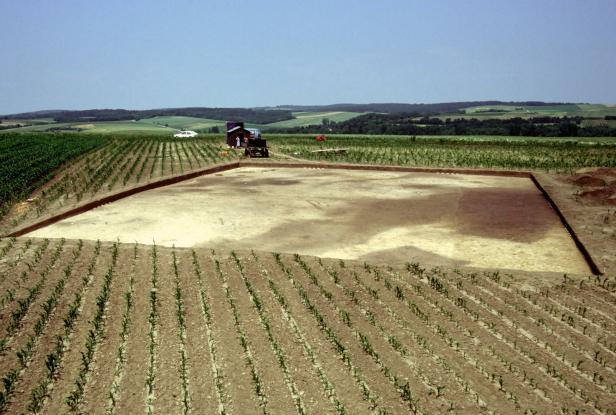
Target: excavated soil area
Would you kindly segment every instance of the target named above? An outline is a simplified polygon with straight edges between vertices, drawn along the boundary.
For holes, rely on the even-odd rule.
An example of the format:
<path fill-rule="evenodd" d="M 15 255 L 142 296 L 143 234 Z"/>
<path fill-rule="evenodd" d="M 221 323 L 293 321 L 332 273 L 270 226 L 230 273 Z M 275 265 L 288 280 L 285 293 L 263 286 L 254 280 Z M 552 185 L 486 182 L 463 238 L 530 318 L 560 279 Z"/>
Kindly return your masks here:
<path fill-rule="evenodd" d="M 309 168 L 270 168 L 244 167 L 198 178 L 137 194 L 64 220 L 33 232 L 29 236 L 147 243 L 180 247 L 206 247 L 226 249 L 254 249 L 346 259 L 356 259 L 379 263 L 402 263 L 416 261 L 440 265 L 589 274 L 589 267 L 556 214 L 530 179 L 517 177 L 406 172 L 361 171 Z"/>

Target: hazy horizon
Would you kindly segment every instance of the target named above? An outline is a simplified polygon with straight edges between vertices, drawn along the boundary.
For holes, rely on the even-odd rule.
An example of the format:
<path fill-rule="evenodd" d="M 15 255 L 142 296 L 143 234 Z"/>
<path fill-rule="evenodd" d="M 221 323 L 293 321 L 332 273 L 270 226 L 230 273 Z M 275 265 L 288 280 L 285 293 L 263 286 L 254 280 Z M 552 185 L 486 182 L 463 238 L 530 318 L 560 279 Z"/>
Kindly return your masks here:
<path fill-rule="evenodd" d="M 393 0 L 376 3 L 316 0 L 294 3 L 270 0 L 259 1 L 166 2 L 140 0 L 128 3 L 116 0 L 102 4 L 64 0 L 49 2 L 0 0 L 3 10 L 0 20 L 0 38 L 4 46 L 0 80 L 0 115 L 54 109 L 73 110 L 103 108 L 144 109 L 190 107 L 262 107 L 282 105 L 330 105 L 336 103 L 430 103 L 489 100 L 594 103 L 616 103 L 616 43 L 616 1 L 542 1 L 496 2 L 483 0 L 426 2 Z"/>

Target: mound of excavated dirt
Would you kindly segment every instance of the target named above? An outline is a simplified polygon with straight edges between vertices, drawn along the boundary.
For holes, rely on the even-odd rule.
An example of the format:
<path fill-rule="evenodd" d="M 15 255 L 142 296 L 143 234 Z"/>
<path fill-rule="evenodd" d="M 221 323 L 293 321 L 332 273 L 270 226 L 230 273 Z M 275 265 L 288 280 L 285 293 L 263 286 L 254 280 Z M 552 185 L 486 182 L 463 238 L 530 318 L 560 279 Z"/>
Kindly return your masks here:
<path fill-rule="evenodd" d="M 582 192 L 578 195 L 586 200 L 599 204 L 616 205 L 616 182 L 613 178 L 616 174 L 616 169 L 612 168 L 599 168 L 591 170 L 585 169 L 578 171 L 579 174 L 569 177 L 568 180 L 572 183 L 580 187 L 589 188 L 593 188 Z"/>
<path fill-rule="evenodd" d="M 614 196 L 615 190 L 614 190 L 607 187 L 599 189 L 591 190 L 581 193 L 581 197 L 588 199 L 591 199 L 598 202 L 609 203 L 609 204 L 616 203 L 616 199 L 611 197 Z"/>
<path fill-rule="evenodd" d="M 585 175 L 575 176 L 571 179 L 573 183 L 579 186 L 588 187 L 602 187 L 606 185 L 606 181 L 599 177 L 595 177 L 590 175 L 584 174 Z"/>
<path fill-rule="evenodd" d="M 595 170 L 594 169 L 594 173 L 599 175 L 616 177 L 616 168 L 615 168 L 602 167 Z"/>

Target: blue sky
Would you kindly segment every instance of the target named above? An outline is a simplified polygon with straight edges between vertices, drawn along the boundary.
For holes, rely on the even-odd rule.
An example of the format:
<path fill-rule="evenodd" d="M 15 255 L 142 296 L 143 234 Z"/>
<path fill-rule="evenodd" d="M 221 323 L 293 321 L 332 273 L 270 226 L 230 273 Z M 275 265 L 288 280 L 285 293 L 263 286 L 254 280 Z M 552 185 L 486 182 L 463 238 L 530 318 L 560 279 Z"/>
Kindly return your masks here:
<path fill-rule="evenodd" d="M 616 0 L 518 0 L 415 1 L 411 0 L 319 0 L 133 1 L 0 0 L 0 114 L 46 109 L 125 108 L 137 109 L 188 106 L 264 106 L 284 104 L 311 104 L 387 102 L 435 102 L 492 99 L 616 103 Z"/>

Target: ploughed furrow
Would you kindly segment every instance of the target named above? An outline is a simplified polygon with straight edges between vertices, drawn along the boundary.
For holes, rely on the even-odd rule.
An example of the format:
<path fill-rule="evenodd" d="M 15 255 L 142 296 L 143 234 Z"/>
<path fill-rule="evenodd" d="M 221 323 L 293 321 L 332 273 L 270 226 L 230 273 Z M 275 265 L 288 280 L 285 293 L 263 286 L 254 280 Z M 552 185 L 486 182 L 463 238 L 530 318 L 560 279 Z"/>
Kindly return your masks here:
<path fill-rule="evenodd" d="M 153 387 L 149 404 L 153 413 L 182 413 L 182 390 L 180 369 L 181 365 L 179 356 L 180 344 L 178 337 L 179 328 L 176 316 L 175 287 L 175 278 L 173 268 L 173 258 L 170 251 L 160 249 L 157 254 L 158 273 L 155 291 L 156 296 L 155 327 L 156 348 Z"/>
<path fill-rule="evenodd" d="M 229 268 L 226 262 L 220 262 L 221 259 L 216 256 L 214 258 L 216 273 L 224 291 L 225 298 L 233 316 L 233 324 L 243 352 L 242 356 L 249 370 L 253 388 L 258 401 L 261 413 L 268 414 L 268 400 L 265 394 L 264 384 L 262 375 L 257 367 L 255 360 L 254 346 L 249 341 L 247 337 L 245 328 L 243 327 L 236 299 L 232 293 L 229 281 Z"/>
<path fill-rule="evenodd" d="M 262 413 L 262 407 L 252 375 L 250 365 L 247 361 L 245 352 L 241 344 L 241 340 L 238 334 L 232 309 L 227 299 L 226 292 L 228 285 L 222 282 L 216 264 L 216 257 L 209 256 L 200 260 L 203 273 L 203 283 L 204 289 L 210 299 L 209 303 L 212 325 L 212 341 L 216 346 L 219 359 L 219 368 L 223 374 L 224 406 L 226 413 Z"/>
<path fill-rule="evenodd" d="M 386 364 L 374 349 L 369 340 L 362 332 L 363 327 L 349 327 L 318 290 L 310 283 L 306 284 L 300 281 L 301 275 L 304 271 L 300 269 L 293 269 L 289 266 L 294 262 L 290 258 L 275 254 L 277 262 L 287 279 L 286 283 L 282 287 L 295 290 L 295 294 L 310 311 L 330 340 L 340 352 L 343 358 L 352 369 L 353 376 L 358 378 L 358 381 L 366 392 L 367 398 L 376 409 L 388 413 L 398 413 L 415 412 L 416 403 L 411 395 L 406 374 L 397 374 Z"/>
<path fill-rule="evenodd" d="M 140 149 L 144 143 L 143 141 L 139 140 L 134 143 L 126 152 L 121 160 L 120 159 L 117 167 L 116 167 L 109 177 L 106 188 L 107 191 L 111 191 L 119 179 L 124 176 L 125 172 L 130 164 L 133 163 L 133 159 Z"/>
<path fill-rule="evenodd" d="M 0 248 L 0 260 L 3 260 L 7 255 L 11 253 L 15 246 L 17 239 L 18 238 L 13 237 L 9 237 L 11 238 L 2 239 L 2 244 Z"/>
<path fill-rule="evenodd" d="M 38 268 L 47 264 L 51 257 L 49 248 L 51 244 L 49 239 L 44 239 L 34 243 L 27 248 L 24 244 L 25 250 L 21 250 L 13 260 L 6 262 L 4 267 L 0 266 L 0 315 L 4 314 L 4 310 L 21 296 L 23 291 L 31 287 L 35 283 L 34 276 Z"/>
<path fill-rule="evenodd" d="M 171 141 L 165 141 L 162 148 L 161 171 L 161 176 L 168 175 L 175 175 L 174 161 L 173 163 L 172 143 Z"/>
<path fill-rule="evenodd" d="M 186 149 L 187 144 L 183 142 L 179 142 L 178 145 L 179 146 L 178 151 L 181 151 L 182 155 L 182 156 L 188 164 L 188 170 L 191 171 L 194 169 L 193 165 L 193 161 L 190 154 L 188 152 L 187 147 Z"/>
<path fill-rule="evenodd" d="M 27 387 L 26 390 L 30 390 L 30 400 L 28 401 L 27 408 L 30 412 L 40 412 L 46 402 L 49 391 L 53 389 L 54 383 L 58 376 L 65 352 L 70 344 L 71 336 L 75 328 L 75 325 L 82 309 L 82 301 L 93 280 L 93 273 L 98 261 L 101 246 L 98 240 L 93 248 L 93 254 L 85 270 L 80 272 L 81 277 L 77 290 L 71 300 L 66 301 L 66 311 L 63 315 L 61 331 L 55 336 L 54 341 L 44 342 L 48 350 L 43 360 L 45 367 L 45 375 L 36 385 Z"/>
<path fill-rule="evenodd" d="M 422 268 L 420 264 L 391 267 L 304 256 L 241 251 L 220 252 L 136 245 L 16 238 L 0 262 L 0 272 L 5 272 L 4 290 L 15 289 L 15 298 L 6 297 L 0 320 L 3 349 L 0 353 L 0 413 L 205 413 L 230 414 L 252 413 L 423 414 L 616 414 L 615 302 L 609 289 L 568 277 L 553 282 L 524 280 L 494 272 L 481 274 L 465 271 Z M 199 148 L 189 143 L 174 146 L 181 153 L 184 172 L 199 165 L 191 150 Z M 169 151 L 173 143 L 165 143 L 165 165 L 171 169 Z M 121 160 L 115 148 L 106 157 Z M 0 250 L 11 244 L 11 240 L 2 240 Z M 127 170 L 141 165 L 123 162 Z M 154 143 L 140 149 L 154 151 Z M 173 169 L 179 172 L 179 159 Z"/>
<path fill-rule="evenodd" d="M 382 295 L 403 303 L 408 309 L 422 318 L 431 328 L 434 334 L 446 341 L 447 345 L 459 355 L 474 366 L 478 374 L 484 377 L 484 382 L 489 383 L 510 400 L 519 408 L 532 412 L 551 403 L 549 396 L 538 394 L 533 390 L 521 385 L 526 381 L 526 373 L 515 382 L 505 381 L 508 373 L 518 375 L 523 372 L 502 356 L 517 357 L 515 350 L 511 351 L 506 348 L 495 349 L 491 346 L 497 339 L 489 333 L 474 327 L 474 321 L 467 319 L 449 304 L 439 301 L 438 296 L 440 291 L 431 292 L 429 288 L 419 284 L 408 287 L 411 291 L 407 291 L 404 284 L 398 285 L 398 281 L 389 277 L 378 270 L 366 266 L 367 271 L 367 278 L 361 277 L 362 271 L 356 274 L 374 290 L 383 285 L 389 293 Z"/>
<path fill-rule="evenodd" d="M 214 357 L 210 350 L 210 344 L 211 338 L 207 335 L 212 332 L 203 316 L 201 298 L 202 274 L 195 251 L 178 251 L 179 287 L 182 293 L 183 306 L 185 315 L 185 349 L 190 361 L 187 382 L 190 386 L 191 398 L 190 407 L 193 413 L 218 413 L 221 405 L 217 390 L 215 376 L 217 364 Z"/>
<path fill-rule="evenodd" d="M 2 357 L 2 373 L 5 389 L 0 400 L 0 408 L 5 407 L 11 401 L 24 403 L 27 398 L 23 395 L 30 392 L 30 386 L 35 379 L 39 379 L 43 374 L 45 367 L 45 361 L 40 356 L 45 356 L 49 347 L 61 329 L 62 319 L 65 313 L 66 297 L 72 297 L 78 285 L 73 282 L 78 279 L 74 274 L 84 267 L 82 254 L 83 246 L 81 242 L 74 247 L 72 257 L 63 269 L 63 274 L 45 300 L 40 308 L 35 314 L 33 322 L 22 329 L 11 344 L 10 350 Z M 7 387 L 7 382 L 9 378 L 13 384 L 12 388 Z"/>
<path fill-rule="evenodd" d="M 67 264 L 65 268 L 67 278 L 71 273 L 75 276 L 66 284 L 63 295 L 58 295 L 55 309 L 48 321 L 48 326 L 34 343 L 36 347 L 30 352 L 30 362 L 22 377 L 13 405 L 9 410 L 11 413 L 38 412 L 43 408 L 49 391 L 53 388 L 53 384 L 58 375 L 63 356 L 81 309 L 83 295 L 91 279 L 91 274 L 95 268 L 100 251 L 100 243 L 88 246 L 85 250 L 93 252 L 86 253 L 81 261 L 74 262 Z M 78 256 L 76 252 L 73 258 L 77 260 Z M 21 354 L 26 355 L 23 348 Z M 81 247 L 81 242 L 77 248 Z"/>
<path fill-rule="evenodd" d="M 263 312 L 261 297 L 253 288 L 246 275 L 246 270 L 242 259 L 233 251 L 228 261 L 227 273 L 231 294 L 235 299 L 238 314 L 241 319 L 240 324 L 246 337 L 246 341 L 253 352 L 253 358 L 256 371 L 261 376 L 260 380 L 266 401 L 265 408 L 268 413 L 291 413 L 296 412 L 302 414 L 307 413 L 304 396 L 299 390 L 294 374 L 289 366 L 288 356 L 278 339 L 274 337 L 268 317 Z"/>
<path fill-rule="evenodd" d="M 494 389 L 493 395 L 510 402 L 521 411 L 552 413 L 553 403 L 547 397 L 524 385 L 524 379 L 521 377 L 514 382 L 510 381 L 512 374 L 518 374 L 507 360 L 498 356 L 518 357 L 514 350 L 509 351 L 506 347 L 498 347 L 498 352 L 490 346 L 499 340 L 479 327 L 473 327 L 477 324 L 458 312 L 452 305 L 441 301 L 435 296 L 440 294 L 420 284 L 409 287 L 388 276 L 377 269 L 368 268 L 368 272 L 359 271 L 355 273 L 358 279 L 372 291 L 378 291 L 383 300 L 394 308 L 400 307 L 420 318 L 432 332 L 425 335 L 443 340 L 447 347 L 440 346 L 437 353 L 443 353 L 447 350 L 455 352 L 456 359 L 461 360 L 471 365 L 473 369 L 468 371 L 469 376 L 473 373 L 473 381 Z"/>
<path fill-rule="evenodd" d="M 616 321 L 616 302 L 610 301 L 611 297 L 609 293 L 604 288 L 595 286 L 588 284 L 584 284 L 579 289 L 574 291 L 571 295 L 578 297 L 583 298 L 588 305 L 587 309 L 593 310 L 603 318 L 608 319 L 612 321 Z M 602 344 L 610 350 L 616 351 L 616 343 L 612 342 L 611 339 L 614 335 L 614 330 L 609 333 L 610 340 L 608 342 L 606 333 L 600 333 L 598 339 L 596 340 Z M 603 326 L 603 322 L 599 325 Z"/>
<path fill-rule="evenodd" d="M 586 302 L 585 296 L 578 287 L 570 288 L 564 284 L 560 284 L 549 289 L 543 289 L 538 293 L 523 293 L 524 299 L 514 298 L 520 300 L 512 306 L 523 308 L 518 304 L 525 301 L 532 303 L 532 312 L 529 316 L 553 335 L 558 336 L 573 347 L 613 373 L 616 372 L 616 322 L 612 317 L 616 311 L 616 307 L 603 307 L 595 301 L 591 304 Z M 589 287 L 595 291 L 603 289 L 596 287 Z M 574 290 L 567 294 L 566 290 Z M 499 292 L 494 295 L 503 295 Z M 586 365 L 586 369 L 591 369 Z M 549 325 L 545 321 L 549 321 Z"/>
<path fill-rule="evenodd" d="M 23 329 L 34 323 L 36 319 L 36 314 L 41 305 L 43 304 L 58 282 L 63 276 L 61 265 L 64 261 L 70 261 L 73 254 L 69 250 L 65 250 L 65 241 L 63 239 L 55 245 L 50 260 L 43 266 L 37 267 L 35 272 L 31 277 L 27 287 L 23 287 L 16 296 L 15 301 L 10 304 L 5 308 L 0 316 L 0 343 L 2 349 L 13 350 L 20 345 L 19 339 L 23 337 Z"/>
<path fill-rule="evenodd" d="M 61 362 L 57 371 L 57 377 L 49 394 L 44 406 L 44 411 L 48 413 L 69 413 L 68 399 L 79 384 L 84 387 L 89 374 L 89 367 L 83 367 L 86 361 L 91 362 L 102 328 L 100 312 L 101 306 L 106 303 L 99 301 L 103 292 L 107 290 L 109 270 L 113 268 L 114 258 L 114 247 L 104 244 L 100 249 L 100 253 L 90 281 L 87 286 L 79 305 L 77 320 L 74 324 L 75 328 L 65 341 Z M 70 402 L 74 405 L 80 403 L 81 396 L 77 395 Z M 92 327 L 95 320 L 98 327 L 97 331 Z M 91 355 L 88 360 L 86 354 Z"/>
<path fill-rule="evenodd" d="M 494 337 L 491 341 L 488 335 L 485 343 L 494 357 L 500 360 L 518 380 L 511 384 L 520 383 L 519 378 L 532 389 L 554 402 L 554 410 L 568 410 L 572 408 L 583 408 L 587 411 L 592 411 L 597 402 L 590 402 L 584 397 L 575 395 L 568 384 L 554 374 L 553 369 L 557 367 L 561 370 L 568 370 L 568 366 L 561 364 L 558 360 L 552 361 L 552 356 L 542 348 L 535 344 L 523 333 L 496 311 L 488 306 L 484 298 L 479 299 L 471 296 L 464 289 L 465 285 L 455 281 L 454 277 L 448 276 L 437 270 L 423 275 L 423 269 L 415 281 L 422 283 L 415 290 L 430 290 L 431 294 L 444 301 L 449 306 L 456 306 L 448 312 L 465 314 L 474 321 L 469 324 L 473 333 L 479 333 L 484 334 L 486 330 Z M 404 287 L 408 287 L 406 280 L 402 279 L 393 279 Z M 503 377 L 502 382 L 506 388 L 509 383 L 507 377 Z M 502 378 L 497 378 L 500 383 Z"/>
<path fill-rule="evenodd" d="M 113 294 L 112 290 L 117 283 L 114 285 L 114 279 L 117 268 L 119 251 L 117 242 L 112 248 L 112 258 L 110 266 L 104 276 L 103 283 L 96 299 L 96 311 L 90 323 L 90 328 L 81 352 L 82 360 L 79 371 L 74 380 L 74 385 L 71 391 L 65 398 L 65 402 L 69 412 L 80 413 L 84 404 L 85 392 L 89 382 L 92 381 L 92 372 L 95 366 L 96 359 L 101 355 L 101 343 L 110 328 L 108 322 L 108 317 L 111 313 L 110 306 L 111 305 L 110 298 Z"/>
<path fill-rule="evenodd" d="M 121 414 L 136 413 L 141 414 L 146 413 L 146 381 L 148 373 L 150 358 L 150 325 L 149 321 L 152 284 L 151 280 L 152 266 L 151 250 L 143 247 L 138 247 L 134 260 L 135 265 L 133 307 L 130 316 L 130 325 L 125 347 L 125 362 L 120 374 L 114 380 L 117 385 L 118 391 L 112 384 L 111 389 L 116 396 L 106 406 L 107 413 L 114 413 Z"/>
<path fill-rule="evenodd" d="M 30 248 L 32 247 L 33 243 L 32 239 L 25 240 L 21 240 L 18 242 L 16 238 L 12 238 L 4 240 L 8 242 L 0 249 L 0 292 L 7 290 L 4 283 L 8 283 L 9 288 L 14 281 L 14 273 L 10 272 L 17 266 L 25 264 L 25 259 L 30 253 Z M 20 249 L 16 249 L 18 244 L 21 245 Z"/>
<path fill-rule="evenodd" d="M 550 298 L 554 292 L 560 291 L 559 286 L 544 290 L 544 302 L 552 307 L 553 312 L 544 311 L 550 306 L 531 309 L 530 314 L 526 307 L 530 306 L 519 300 L 519 296 L 511 296 L 509 292 L 498 287 L 493 287 L 494 292 L 487 289 L 466 284 L 466 289 L 476 297 L 480 296 L 490 303 L 504 319 L 511 321 L 532 340 L 547 350 L 558 359 L 572 368 L 580 376 L 592 381 L 594 386 L 610 392 L 616 392 L 616 384 L 614 384 L 614 352 L 604 347 L 598 339 L 587 336 L 576 327 L 575 318 L 562 310 L 559 303 Z M 605 332 L 610 332 L 609 328 L 604 328 Z"/>
<path fill-rule="evenodd" d="M 265 265 L 269 259 L 269 254 L 259 254 L 252 252 L 250 259 L 244 262 L 246 276 L 254 290 L 258 293 L 264 315 L 267 316 L 272 334 L 280 343 L 286 352 L 288 362 L 308 413 L 335 412 L 339 414 L 350 413 L 365 413 L 370 411 L 368 405 L 363 401 L 361 391 L 347 372 L 341 361 L 328 352 L 322 354 L 320 348 L 322 342 L 316 326 L 312 331 L 309 324 L 313 322 L 308 319 L 308 325 L 301 325 L 302 319 L 294 316 L 292 306 L 278 289 L 270 268 Z M 303 310 L 299 308 L 301 315 Z"/>
<path fill-rule="evenodd" d="M 15 333 L 32 304 L 36 299 L 44 287 L 48 277 L 53 267 L 60 257 L 64 248 L 64 241 L 62 240 L 53 244 L 52 253 L 48 258 L 43 258 L 35 264 L 32 264 L 28 272 L 22 273 L 16 278 L 21 278 L 24 286 L 19 291 L 14 289 L 10 299 L 5 300 L 5 305 L 0 313 L 0 343 L 7 344 Z M 11 271 L 20 264 L 25 261 L 23 252 L 19 252 L 14 260 L 9 265 L 7 274 L 11 280 L 15 278 Z M 6 290 L 3 297 L 10 296 Z"/>
<path fill-rule="evenodd" d="M 195 163 L 198 168 L 202 167 L 202 164 L 201 159 L 198 154 L 195 146 L 195 142 L 191 140 L 191 142 L 186 143 L 186 147 L 191 156 Z"/>
<path fill-rule="evenodd" d="M 157 141 L 152 154 L 149 158 L 149 164 L 147 168 L 146 169 L 148 176 L 148 180 L 151 180 L 154 176 L 155 178 L 155 171 L 157 171 L 159 158 L 160 149 L 161 145 L 160 141 Z"/>
<path fill-rule="evenodd" d="M 521 314 L 514 316 L 507 314 L 513 307 L 503 308 L 504 299 L 488 295 L 486 290 L 479 290 L 472 284 L 457 284 L 452 289 L 454 295 L 460 294 L 464 295 L 470 305 L 481 311 L 482 321 L 495 331 L 525 347 L 527 354 L 531 354 L 539 363 L 539 367 L 555 380 L 575 394 L 579 399 L 585 403 L 589 401 L 598 411 L 611 406 L 613 398 L 606 386 L 601 384 L 602 380 L 601 375 L 593 377 L 583 371 L 583 364 L 576 364 L 583 355 L 577 354 L 573 361 L 568 361 L 565 351 L 575 353 L 574 348 L 568 346 L 566 341 L 559 342 L 558 348 L 547 342 L 559 340 L 554 336 L 549 335 L 550 330 L 544 330 L 537 336 L 531 331 L 543 330 L 537 325 L 533 326 L 532 317 L 525 317 Z M 561 336 L 570 338 L 570 343 L 575 346 L 576 335 L 573 330 L 568 333 L 564 332 Z M 557 321 L 551 321 L 553 327 L 557 328 L 564 323 Z M 452 277 L 452 287 L 457 279 Z"/>
<path fill-rule="evenodd" d="M 104 403 L 109 397 L 111 388 L 116 376 L 116 367 L 118 360 L 118 353 L 125 337 L 122 334 L 125 322 L 126 300 L 126 294 L 130 292 L 130 286 L 132 274 L 132 258 L 134 250 L 130 245 L 120 245 L 118 249 L 118 258 L 114 271 L 114 278 L 112 292 L 109 297 L 105 312 L 105 330 L 90 366 L 91 374 L 84 391 L 80 411 L 87 413 L 101 413 L 106 409 Z"/>
<path fill-rule="evenodd" d="M 175 293 L 175 298 L 177 326 L 177 333 L 179 341 L 180 376 L 182 405 L 182 411 L 185 415 L 191 411 L 191 392 L 189 382 L 189 356 L 186 345 L 186 313 L 184 295 L 180 283 L 180 279 L 177 255 L 175 249 L 172 252 L 173 262 Z"/>
<path fill-rule="evenodd" d="M 115 364 L 113 371 L 113 378 L 108 390 L 108 402 L 105 412 L 112 415 L 116 409 L 118 397 L 120 390 L 120 383 L 125 373 L 124 369 L 126 362 L 126 348 L 128 337 L 132 328 L 132 316 L 134 309 L 134 304 L 135 266 L 138 253 L 137 244 L 135 244 L 132 251 L 132 259 L 130 262 L 130 270 L 128 276 L 128 286 L 123 296 L 122 315 L 120 332 L 118 333 L 119 341 L 116 353 Z"/>
<path fill-rule="evenodd" d="M 472 334 L 483 337 L 487 333 L 487 340 L 485 344 L 492 355 L 502 363 L 505 368 L 521 382 L 553 402 L 555 410 L 563 407 L 567 408 L 587 407 L 587 403 L 576 400 L 574 396 L 569 394 L 559 397 L 563 392 L 564 386 L 554 380 L 552 376 L 540 367 L 535 364 L 534 355 L 529 353 L 527 349 L 518 347 L 517 341 L 509 341 L 509 335 L 506 330 L 504 334 L 497 330 L 494 321 L 486 322 L 480 318 L 484 315 L 471 310 L 465 298 L 460 296 L 449 298 L 450 288 L 440 278 L 444 276 L 427 276 L 422 284 L 415 287 L 429 288 L 435 296 L 441 295 L 447 297 L 450 302 L 448 312 L 462 316 L 466 315 L 470 317 L 477 329 L 472 331 Z M 490 340 L 490 334 L 496 338 Z M 516 379 L 511 379 L 508 383 L 512 383 Z M 457 288 L 463 286 L 456 283 Z M 495 311 L 491 310 L 495 314 L 499 314 Z"/>
<path fill-rule="evenodd" d="M 606 329 L 612 334 L 616 332 L 616 306 L 602 301 L 592 301 L 598 296 L 605 297 L 605 290 L 601 288 L 588 284 L 583 281 L 576 283 L 567 279 L 566 281 L 554 287 L 554 289 L 546 293 L 550 294 L 549 298 L 564 308 L 578 320 L 576 326 L 592 325 L 595 330 L 602 334 L 601 330 Z"/>
<path fill-rule="evenodd" d="M 140 183 L 144 175 L 148 174 L 149 170 L 148 166 L 153 162 L 153 152 L 156 147 L 156 141 L 151 139 L 148 143 L 148 146 L 143 155 L 138 166 L 135 170 L 134 175 L 129 178 L 129 182 L 136 183 Z"/>
<path fill-rule="evenodd" d="M 399 372 L 407 379 L 413 379 L 413 387 L 421 385 L 423 371 L 405 364 L 405 357 L 392 346 L 398 345 L 398 349 L 413 339 L 418 347 L 423 347 L 428 351 L 432 351 L 432 357 L 446 370 L 453 374 L 455 379 L 461 383 L 457 388 L 464 387 L 468 397 L 475 398 L 474 408 L 470 402 L 458 399 L 454 400 L 446 399 L 444 403 L 447 409 L 435 409 L 439 411 L 448 410 L 466 411 L 468 413 L 476 412 L 479 406 L 491 410 L 495 409 L 512 411 L 517 408 L 516 403 L 505 400 L 506 393 L 503 389 L 499 395 L 499 388 L 488 384 L 480 377 L 473 374 L 477 362 L 466 359 L 464 354 L 448 346 L 446 341 L 438 335 L 440 327 L 421 315 L 416 315 L 407 309 L 397 310 L 399 322 L 401 317 L 407 321 L 401 325 L 411 330 L 399 331 L 394 327 L 383 328 L 384 332 L 374 336 L 368 335 L 370 326 L 382 326 L 374 313 L 364 315 L 355 309 L 356 301 L 349 301 L 350 305 L 346 310 L 338 308 L 335 304 L 342 304 L 342 298 L 336 298 L 336 291 L 330 291 L 321 284 L 328 278 L 319 278 L 309 265 L 297 255 L 294 261 L 305 270 L 311 281 L 325 297 L 330 297 L 329 301 L 349 327 L 355 326 L 356 336 L 365 344 L 371 345 L 384 366 L 395 372 L 406 366 L 405 370 Z M 412 399 L 420 412 L 433 413 L 434 409 L 423 409 L 416 400 L 419 395 L 415 390 L 415 396 L 409 384 Z M 447 386 L 437 384 L 435 388 L 429 391 L 435 399 L 440 396 Z M 394 375 L 390 381 L 394 386 L 401 383 Z M 360 328 L 361 323 L 367 328 Z M 429 395 L 425 392 L 420 395 Z"/>
<path fill-rule="evenodd" d="M 409 384 L 412 395 L 417 397 L 419 407 L 427 413 L 451 411 L 473 413 L 478 410 L 477 399 L 470 388 L 456 381 L 455 377 L 451 375 L 448 365 L 443 365 L 443 359 L 431 348 L 422 348 L 423 342 L 417 342 L 421 337 L 414 332 L 415 325 L 409 323 L 405 316 L 409 311 L 395 296 L 380 292 L 362 281 L 354 271 L 350 272 L 342 260 L 337 264 L 326 265 L 322 260 L 301 259 L 313 269 L 324 269 L 329 276 L 319 278 L 320 283 L 335 297 L 343 295 L 349 300 L 348 315 L 344 316 L 350 320 L 366 320 L 377 331 L 374 343 L 378 342 L 380 353 L 384 355 L 389 354 L 395 363 L 398 358 L 402 367 L 406 366 L 411 372 L 411 378 L 417 380 Z M 343 303 L 341 298 L 338 303 Z"/>
<path fill-rule="evenodd" d="M 177 164 L 179 168 L 179 172 L 183 174 L 184 170 L 183 156 L 180 151 L 178 142 L 173 142 L 172 145 L 172 151 L 174 156 L 174 160 L 177 160 Z"/>

